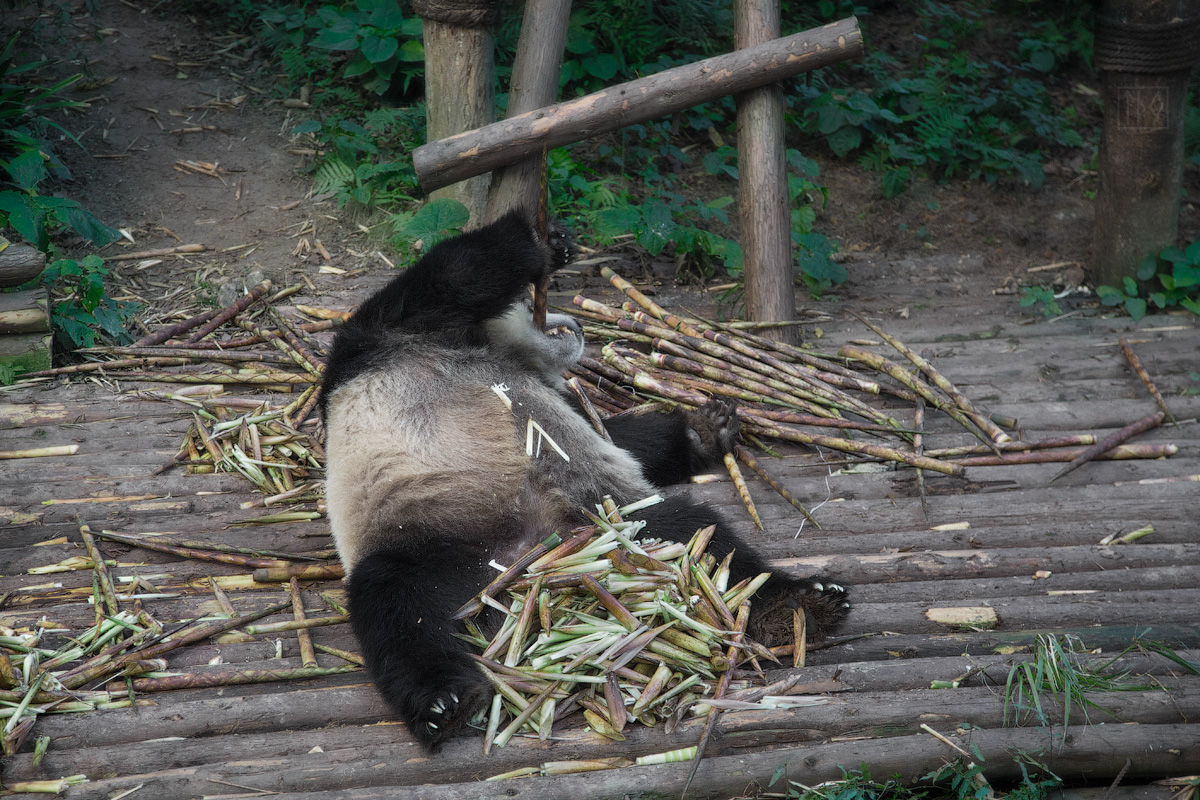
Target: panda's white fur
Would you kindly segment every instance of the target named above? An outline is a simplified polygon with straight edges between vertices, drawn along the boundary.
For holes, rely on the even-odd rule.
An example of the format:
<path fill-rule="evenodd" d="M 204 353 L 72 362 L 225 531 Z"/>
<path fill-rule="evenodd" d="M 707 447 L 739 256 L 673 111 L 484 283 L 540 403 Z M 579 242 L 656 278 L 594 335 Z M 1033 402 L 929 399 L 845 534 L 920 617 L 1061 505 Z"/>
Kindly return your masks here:
<path fill-rule="evenodd" d="M 507 563 L 551 533 L 562 534 L 584 521 L 579 509 L 594 507 L 604 494 L 631 503 L 718 461 L 738 434 L 733 406 L 714 402 L 699 410 L 614 418 L 605 423 L 614 444 L 599 435 L 563 391 L 562 374 L 583 352 L 582 328 L 569 317 L 551 315 L 545 333 L 534 329 L 527 288 L 564 264 L 570 249 L 562 238 L 542 241 L 523 217 L 513 214 L 483 228 L 437 245 L 414 266 L 367 300 L 336 335 L 321 391 L 326 434 L 328 514 L 337 549 L 347 571 L 347 590 L 353 628 L 375 685 L 422 745 L 431 750 L 464 728 L 486 704 L 492 689 L 474 665 L 451 614 L 495 576 L 491 562 Z M 762 559 L 736 537 L 716 512 L 679 495 L 643 512 L 653 536 L 686 541 L 699 526 L 718 525 L 709 550 L 719 558 L 734 550 L 731 570 L 734 581 L 767 570 Z M 790 627 L 793 608 L 805 608 L 817 629 L 829 630 L 845 615 L 844 589 L 828 582 L 774 576 L 758 594 L 766 600 L 750 621 L 764 630 L 774 613 Z M 531 418 L 551 441 L 526 451 Z"/>

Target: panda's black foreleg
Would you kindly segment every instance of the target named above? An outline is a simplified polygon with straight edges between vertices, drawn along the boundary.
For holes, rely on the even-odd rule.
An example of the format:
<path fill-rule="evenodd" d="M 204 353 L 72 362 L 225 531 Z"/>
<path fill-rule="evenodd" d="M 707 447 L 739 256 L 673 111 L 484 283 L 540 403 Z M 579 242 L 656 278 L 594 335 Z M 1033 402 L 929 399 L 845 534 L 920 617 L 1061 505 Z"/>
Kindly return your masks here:
<path fill-rule="evenodd" d="M 486 564 L 482 564 L 478 549 L 455 541 L 430 538 L 402 547 L 376 552 L 360 560 L 347 581 L 348 602 L 352 625 L 370 674 L 379 692 L 407 725 L 415 738 L 427 751 L 435 751 L 445 740 L 462 731 L 489 700 L 493 691 L 469 655 L 469 645 L 454 635 L 461 629 L 450 618 L 454 611 L 482 588 L 490 578 Z"/>
<path fill-rule="evenodd" d="M 846 589 L 826 577 L 798 578 L 775 572 L 755 549 L 730 529 L 728 524 L 716 510 L 699 504 L 684 496 L 674 496 L 638 512 L 637 517 L 646 521 L 646 535 L 686 543 L 699 528 L 716 525 L 714 533 L 706 551 L 720 561 L 731 552 L 730 576 L 731 584 L 769 571 L 773 575 L 754 596 L 748 633 L 755 639 L 770 646 L 791 642 L 793 634 L 793 610 L 800 609 L 806 614 L 808 638 L 818 638 L 836 630 L 849 611 Z"/>
<path fill-rule="evenodd" d="M 614 443 L 631 453 L 642 464 L 644 477 L 657 486 L 665 486 L 684 482 L 691 477 L 719 464 L 724 454 L 732 449 L 737 439 L 739 424 L 735 404 L 713 399 L 698 409 L 675 409 L 668 413 L 617 415 L 605 421 L 605 427 Z"/>

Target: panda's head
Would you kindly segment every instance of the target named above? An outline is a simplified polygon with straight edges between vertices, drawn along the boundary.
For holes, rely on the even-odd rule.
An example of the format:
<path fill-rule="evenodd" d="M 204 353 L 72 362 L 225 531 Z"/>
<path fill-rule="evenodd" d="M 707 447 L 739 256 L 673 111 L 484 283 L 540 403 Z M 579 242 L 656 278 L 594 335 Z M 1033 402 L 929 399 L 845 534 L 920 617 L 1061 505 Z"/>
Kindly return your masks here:
<path fill-rule="evenodd" d="M 513 304 L 504 314 L 487 322 L 485 328 L 488 346 L 504 356 L 517 361 L 538 373 L 547 384 L 557 387 L 562 384 L 562 372 L 577 362 L 584 349 L 584 338 L 581 325 L 571 316 L 547 313 L 544 330 L 539 330 L 534 323 L 532 298 L 525 297 Z"/>

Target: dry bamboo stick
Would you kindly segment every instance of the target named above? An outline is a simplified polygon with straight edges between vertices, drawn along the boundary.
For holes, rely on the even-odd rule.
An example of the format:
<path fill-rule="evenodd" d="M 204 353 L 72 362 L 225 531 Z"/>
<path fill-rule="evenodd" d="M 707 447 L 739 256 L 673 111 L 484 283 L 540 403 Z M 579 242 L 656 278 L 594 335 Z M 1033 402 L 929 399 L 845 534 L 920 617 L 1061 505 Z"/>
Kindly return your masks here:
<path fill-rule="evenodd" d="M 232 304 L 219 312 L 211 319 L 192 334 L 187 340 L 188 345 L 198 342 L 226 322 L 232 319 L 267 294 L 273 287 L 271 280 L 264 280 Z"/>
<path fill-rule="evenodd" d="M 213 341 L 203 341 L 192 343 L 187 343 L 190 348 L 206 350 L 228 350 L 251 346 L 263 343 L 263 339 L 257 336 L 246 336 L 217 342 Z M 318 322 L 299 324 L 298 329 L 306 333 L 314 333 L 333 329 L 341 324 L 341 320 L 323 320 Z M 184 344 L 177 342 L 168 341 L 167 344 L 172 346 Z"/>
<path fill-rule="evenodd" d="M 820 524 L 815 520 L 807 509 L 780 482 L 770 475 L 757 459 L 753 456 L 747 448 L 737 444 L 735 451 L 738 458 L 744 463 L 782 497 L 805 516 L 816 528 L 821 528 Z"/>
<path fill-rule="evenodd" d="M 31 378 L 49 377 L 87 372 L 155 366 L 181 366 L 190 363 L 191 359 L 167 357 L 146 357 L 82 363 L 22 374 L 20 378 L 24 379 Z"/>
<path fill-rule="evenodd" d="M 1088 448 L 1082 447 L 1055 448 L 1030 451 L 1004 451 L 1000 455 L 988 454 L 955 458 L 952 462 L 967 466 L 992 466 L 1043 463 L 1069 462 L 1085 454 Z M 1101 454 L 1093 456 L 1092 460 L 1122 460 L 1167 458 L 1178 453 L 1178 446 L 1171 444 L 1120 444 Z"/>
<path fill-rule="evenodd" d="M 105 261 L 124 261 L 163 257 L 170 255 L 189 254 L 205 252 L 208 248 L 203 244 L 185 244 L 167 248 L 136 252 L 105 257 Z"/>
<path fill-rule="evenodd" d="M 1001 452 L 1020 452 L 1020 451 L 1091 445 L 1096 444 L 1096 437 L 1092 434 L 1076 434 L 1059 437 L 1051 437 L 1046 439 L 1030 441 L 1013 441 L 1000 446 Z M 943 458 L 981 454 L 994 453 L 993 447 L 986 445 L 969 445 L 965 446 L 926 449 L 925 454 L 931 457 Z"/>
<path fill-rule="evenodd" d="M 114 533 L 109 531 L 101 531 L 97 536 L 132 546 L 169 554 L 193 560 L 234 565 L 247 568 L 287 567 L 290 562 L 276 558 L 266 558 L 247 555 L 237 552 L 217 552 L 169 544 L 146 538 Z"/>
<path fill-rule="evenodd" d="M 923 398 L 917 397 L 914 412 L 914 427 L 918 432 L 913 437 L 913 445 L 914 453 L 918 456 L 925 455 L 923 436 L 924 419 L 925 415 L 925 402 Z M 916 480 L 923 516 L 928 519 L 927 495 L 924 470 L 917 467 L 916 472 Z"/>
<path fill-rule="evenodd" d="M 727 656 L 730 666 L 721 675 L 714 690 L 712 699 L 718 700 L 723 698 L 731 680 L 742 640 L 748 620 L 750 608 L 749 604 L 743 603 L 737 612 L 737 618 L 731 634 L 731 643 L 727 651 Z M 721 714 L 721 709 L 711 705 L 709 714 L 703 731 L 697 746 L 694 764 L 681 794 L 681 798 L 686 796 L 687 791 L 695 777 L 703 758 L 707 746 Z"/>
<path fill-rule="evenodd" d="M 1126 339 L 1123 337 L 1118 341 L 1126 358 L 1135 372 L 1142 381 L 1157 404 L 1162 411 L 1166 420 L 1172 423 L 1177 422 L 1167 406 L 1157 387 L 1143 366 L 1140 360 Z"/>
<path fill-rule="evenodd" d="M 960 465 L 923 456 L 919 457 L 907 452 L 893 448 L 818 434 L 809 434 L 790 426 L 786 426 L 756 415 L 749 409 L 743 414 L 740 408 L 739 412 L 752 432 L 812 445 L 828 447 L 836 450 L 870 456 L 890 461 L 902 462 L 914 467 L 920 467 L 955 477 L 965 477 L 965 469 Z"/>
<path fill-rule="evenodd" d="M 993 443 L 1002 444 L 1011 440 L 1010 436 L 989 419 L 987 415 L 980 413 L 966 396 L 961 393 L 953 383 L 946 378 L 926 359 L 860 315 L 856 314 L 857 318 L 904 356 L 931 380 L 934 384 L 951 398 L 957 407 L 985 432 Z"/>
<path fill-rule="evenodd" d="M 213 309 L 160 329 L 137 340 L 133 343 L 132 347 L 144 347 L 161 344 L 174 336 L 179 335 L 207 322 L 220 313 L 220 309 Z"/>
<path fill-rule="evenodd" d="M 332 667 L 303 666 L 298 668 L 264 669 L 234 669 L 170 675 L 150 678 L 135 678 L 131 681 L 134 692 L 144 693 L 229 686 L 297 680 L 307 680 L 326 676 L 360 671 L 362 667 L 351 664 Z M 109 692 L 124 691 L 125 686 L 110 685 Z"/>
<path fill-rule="evenodd" d="M 161 346 L 151 347 L 126 346 L 88 348 L 76 352 L 116 354 L 130 356 L 153 357 L 170 357 L 182 359 L 193 359 L 237 362 L 292 363 L 292 360 L 281 354 L 270 352 L 230 352 L 196 348 L 181 348 Z M 114 362 L 100 362 L 110 365 Z"/>
<path fill-rule="evenodd" d="M 1160 411 L 1126 426 L 1115 432 L 1075 457 L 1069 464 L 1050 479 L 1050 483 L 1068 474 L 1099 455 L 1107 452 L 1131 438 L 1154 428 L 1161 424 L 1167 415 Z"/>
<path fill-rule="evenodd" d="M 228 373 L 156 373 L 136 372 L 125 374 L 125 379 L 158 382 L 194 384 L 241 385 L 270 386 L 276 385 L 285 386 L 312 384 L 316 382 L 311 374 L 298 374 L 273 371 L 238 374 Z"/>

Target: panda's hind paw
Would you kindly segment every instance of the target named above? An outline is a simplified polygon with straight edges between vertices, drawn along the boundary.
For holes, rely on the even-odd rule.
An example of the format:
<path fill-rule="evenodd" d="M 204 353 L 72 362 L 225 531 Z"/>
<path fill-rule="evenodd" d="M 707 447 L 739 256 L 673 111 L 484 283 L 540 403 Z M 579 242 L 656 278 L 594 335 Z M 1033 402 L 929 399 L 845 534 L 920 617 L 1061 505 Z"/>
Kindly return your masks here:
<path fill-rule="evenodd" d="M 806 618 L 807 639 L 817 639 L 830 633 L 842 623 L 850 610 L 847 589 L 823 577 L 808 579 L 789 578 L 776 575 L 752 601 L 749 628 L 750 637 L 771 647 L 792 642 L 794 610 L 802 610 Z"/>
<path fill-rule="evenodd" d="M 442 687 L 432 694 L 424 705 L 424 710 L 409 719 L 409 727 L 414 737 L 430 752 L 436 751 L 445 741 L 470 727 L 478 715 L 485 712 L 491 692 L 486 683 L 473 683 L 452 687 Z"/>

